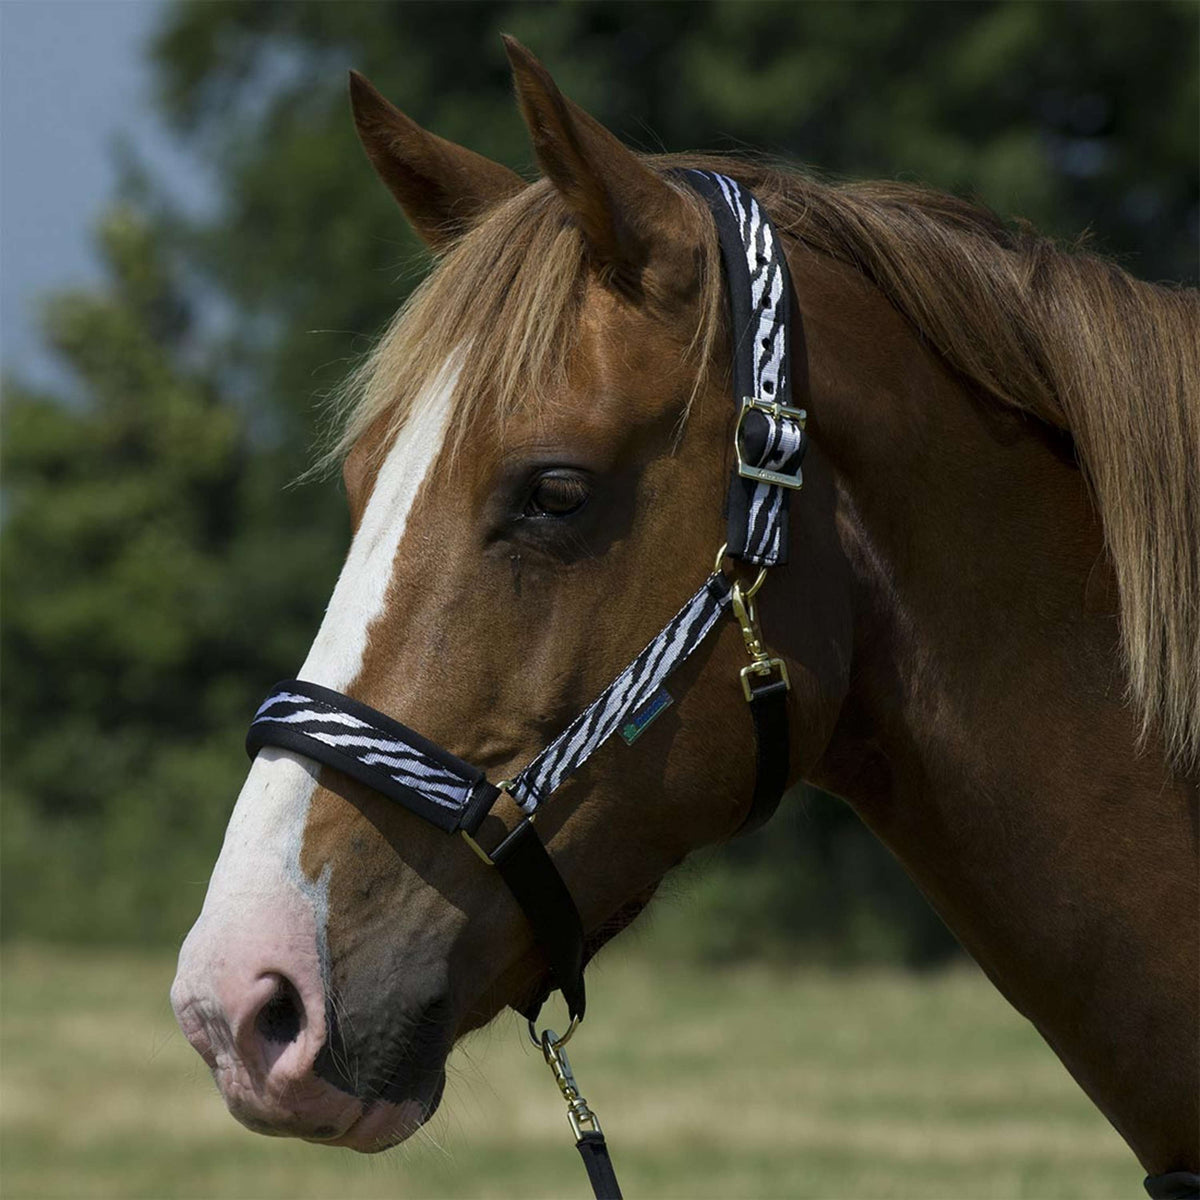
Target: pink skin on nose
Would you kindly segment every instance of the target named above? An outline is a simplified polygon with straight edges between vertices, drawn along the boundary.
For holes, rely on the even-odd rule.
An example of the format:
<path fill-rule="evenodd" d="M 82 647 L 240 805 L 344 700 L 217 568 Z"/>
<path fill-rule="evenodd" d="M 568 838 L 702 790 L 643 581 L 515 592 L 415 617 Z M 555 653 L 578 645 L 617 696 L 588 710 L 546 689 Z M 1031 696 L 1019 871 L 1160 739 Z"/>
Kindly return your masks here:
<path fill-rule="evenodd" d="M 206 1061 L 233 1116 L 256 1132 L 299 1137 L 365 1150 L 382 1149 L 409 1135 L 423 1120 L 419 1103 L 365 1103 L 317 1077 L 312 1068 L 326 1038 L 325 995 L 316 948 L 316 927 L 311 907 L 298 898 L 254 913 L 252 920 L 221 928 L 202 917 L 184 945 L 171 999 L 182 1032 Z"/>
<path fill-rule="evenodd" d="M 422 1121 L 420 1104 L 364 1102 L 318 1077 L 313 1068 L 326 1040 L 326 992 L 321 963 L 325 897 L 324 878 L 313 883 L 299 870 L 298 847 L 313 781 L 307 768 L 268 751 L 255 764 L 234 813 L 201 915 L 182 947 L 171 999 L 181 1030 L 209 1066 L 232 1115 L 257 1132 L 329 1142 L 366 1151 L 385 1148 L 411 1133 Z"/>
<path fill-rule="evenodd" d="M 316 1078 L 312 1067 L 325 1038 L 324 993 L 317 952 L 317 932 L 312 907 L 290 888 L 265 903 L 208 905 L 183 946 L 171 1000 L 182 1031 L 208 1064 L 233 1115 L 253 1129 L 300 1135 L 319 1133 L 336 1137 L 358 1117 L 362 1105 Z"/>

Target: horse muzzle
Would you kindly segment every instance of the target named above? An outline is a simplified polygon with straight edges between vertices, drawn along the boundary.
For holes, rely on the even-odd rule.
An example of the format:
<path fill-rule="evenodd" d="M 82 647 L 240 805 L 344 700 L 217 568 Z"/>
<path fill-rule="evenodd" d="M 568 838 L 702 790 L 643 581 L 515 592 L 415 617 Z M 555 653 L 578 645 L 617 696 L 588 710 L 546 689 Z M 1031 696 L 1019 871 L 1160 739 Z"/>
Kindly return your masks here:
<path fill-rule="evenodd" d="M 321 977 L 316 954 L 299 956 L 282 971 L 276 957 L 258 963 L 241 948 L 213 952 L 195 932 L 185 947 L 170 998 L 182 1033 L 205 1061 L 231 1114 L 250 1130 L 270 1136 L 290 1137 L 368 1152 L 382 1151 L 410 1136 L 437 1108 L 444 1086 L 444 1065 L 450 1042 L 442 1005 L 436 1001 L 398 1019 L 373 1022 L 363 1013 L 364 1034 L 352 1040 L 345 1032 L 360 1025 L 357 1014 L 333 1003 Z"/>

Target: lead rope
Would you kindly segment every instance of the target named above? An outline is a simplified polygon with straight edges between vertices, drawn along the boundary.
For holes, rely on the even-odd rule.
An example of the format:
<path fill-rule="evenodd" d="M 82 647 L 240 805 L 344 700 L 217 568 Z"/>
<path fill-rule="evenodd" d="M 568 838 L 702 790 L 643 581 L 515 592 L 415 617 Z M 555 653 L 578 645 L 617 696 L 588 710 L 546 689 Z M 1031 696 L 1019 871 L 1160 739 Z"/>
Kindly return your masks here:
<path fill-rule="evenodd" d="M 731 607 L 743 637 L 750 664 L 739 671 L 742 688 L 753 717 L 756 746 L 756 784 L 749 814 L 740 831 L 749 832 L 770 817 L 783 794 L 788 768 L 788 750 L 786 734 L 786 696 L 791 687 L 785 663 L 765 649 L 753 601 L 768 575 L 765 566 L 747 589 L 735 581 L 731 589 Z M 526 1020 L 529 1040 L 541 1051 L 567 1106 L 568 1120 L 596 1200 L 623 1200 L 600 1121 L 582 1094 L 564 1048 L 582 1021 L 582 1013 L 576 1011 L 562 1037 L 548 1027 L 538 1035 L 533 1017 Z M 728 548 L 723 545 L 717 555 L 714 572 L 719 572 Z M 509 781 L 501 782 L 501 790 L 509 790 Z"/>
<path fill-rule="evenodd" d="M 567 1106 L 568 1121 L 576 1139 L 575 1144 L 588 1175 L 596 1200 L 623 1200 L 603 1131 L 596 1116 L 581 1093 L 564 1047 L 578 1025 L 578 1020 L 573 1019 L 566 1033 L 561 1037 L 548 1027 L 538 1036 L 533 1020 L 527 1022 L 530 1041 L 540 1049 Z"/>

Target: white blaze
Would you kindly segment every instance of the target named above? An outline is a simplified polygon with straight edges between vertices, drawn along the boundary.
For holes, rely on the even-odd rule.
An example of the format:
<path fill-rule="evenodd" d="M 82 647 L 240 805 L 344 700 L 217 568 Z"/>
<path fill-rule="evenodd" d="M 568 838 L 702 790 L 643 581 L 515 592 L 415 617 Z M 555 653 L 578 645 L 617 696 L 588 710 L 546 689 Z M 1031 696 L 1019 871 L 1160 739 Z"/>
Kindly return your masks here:
<path fill-rule="evenodd" d="M 457 371 L 444 370 L 418 399 L 379 472 L 371 497 L 332 595 L 324 619 L 298 678 L 342 691 L 359 673 L 371 623 L 382 614 L 398 546 L 406 528 L 408 514 L 424 479 L 443 445 Z"/>
<path fill-rule="evenodd" d="M 303 835 L 318 774 L 317 765 L 286 751 L 269 748 L 258 754 L 235 805 L 200 915 L 180 952 L 179 979 L 212 980 L 218 966 L 236 956 L 250 972 L 282 971 L 306 991 L 296 974 L 307 975 L 311 987 L 319 987 L 324 964 L 328 870 L 315 882 L 307 878 L 300 864 Z M 344 690 L 360 672 L 371 623 L 383 613 L 396 555 L 415 497 L 443 446 L 457 371 L 447 368 L 420 395 L 384 461 L 315 640 L 298 677 L 336 690 Z"/>

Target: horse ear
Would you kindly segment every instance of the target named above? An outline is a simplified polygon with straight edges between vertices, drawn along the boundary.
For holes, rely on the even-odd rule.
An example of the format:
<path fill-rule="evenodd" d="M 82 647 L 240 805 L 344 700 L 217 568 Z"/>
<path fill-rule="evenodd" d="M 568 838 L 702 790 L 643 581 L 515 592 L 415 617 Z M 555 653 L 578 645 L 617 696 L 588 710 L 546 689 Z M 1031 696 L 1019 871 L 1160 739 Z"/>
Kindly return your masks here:
<path fill-rule="evenodd" d="M 357 133 L 376 171 L 401 206 L 417 233 L 435 251 L 443 248 L 475 224 L 488 209 L 524 188 L 526 182 L 506 167 L 426 131 L 385 99 L 360 73 L 350 71 L 350 94 Z"/>
<path fill-rule="evenodd" d="M 516 94 L 541 170 L 559 191 L 584 235 L 591 256 L 603 273 L 629 288 L 640 292 L 651 279 L 661 291 L 684 289 L 695 280 L 694 258 L 680 231 L 688 229 L 689 208 L 674 188 L 647 166 L 600 123 L 562 94 L 547 70 L 531 52 L 507 34 L 503 38 L 513 72 Z"/>

